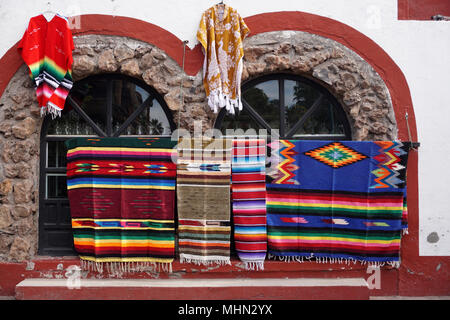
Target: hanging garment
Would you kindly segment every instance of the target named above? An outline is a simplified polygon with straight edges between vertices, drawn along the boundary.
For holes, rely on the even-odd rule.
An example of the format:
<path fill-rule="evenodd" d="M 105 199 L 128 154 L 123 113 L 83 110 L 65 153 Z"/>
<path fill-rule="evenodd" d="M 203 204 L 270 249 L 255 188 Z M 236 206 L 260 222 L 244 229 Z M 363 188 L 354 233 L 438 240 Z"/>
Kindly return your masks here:
<path fill-rule="evenodd" d="M 37 98 L 42 115 L 50 114 L 53 118 L 61 115 L 68 94 L 73 85 L 72 74 L 72 65 L 73 63 L 72 52 L 74 48 L 73 40 L 67 19 L 57 14 L 49 21 L 41 14 L 30 19 L 29 24 L 18 46 L 18 51 L 29 69 L 30 77 L 34 80 Z"/>
<path fill-rule="evenodd" d="M 410 147 L 410 142 L 386 141 L 367 142 L 363 141 L 318 141 L 280 140 L 272 143 L 272 168 L 267 186 L 268 253 L 273 257 L 288 261 L 293 260 L 301 261 L 312 258 L 319 262 L 332 262 L 355 261 L 377 265 L 388 263 L 398 267 L 400 261 L 400 245 L 402 230 L 407 227 L 405 219 L 406 169 L 408 154 Z"/>
<path fill-rule="evenodd" d="M 267 247 L 266 220 L 266 190 L 265 173 L 266 143 L 264 139 L 234 139 L 232 153 L 232 202 L 235 246 L 238 256 L 247 270 L 263 270 Z"/>
<path fill-rule="evenodd" d="M 203 76 L 203 81 L 210 108 L 216 113 L 222 108 L 226 108 L 229 113 L 234 114 L 236 108 L 242 111 L 242 104 L 240 98 L 241 75 L 243 67 L 243 63 L 242 59 L 244 54 L 243 45 L 243 41 L 250 31 L 236 10 L 226 5 L 217 4 L 204 12 L 202 16 L 197 34 L 197 39 L 201 43 L 204 53 Z"/>
<path fill-rule="evenodd" d="M 181 139 L 178 145 L 177 174 L 178 237 L 178 246 L 181 264 L 185 262 L 205 265 L 214 264 L 230 264 L 230 237 L 231 233 L 230 218 L 230 191 L 231 169 L 231 140 L 223 139 L 200 139 Z"/>
<path fill-rule="evenodd" d="M 67 184 L 71 215 L 75 249 L 79 255 L 85 267 L 102 272 L 104 266 L 111 270 L 119 268 L 123 271 L 153 265 L 169 272 L 175 255 L 175 237 L 174 210 L 176 175 L 176 166 L 173 160 L 176 154 L 175 143 L 168 138 L 75 138 L 67 141 Z"/>

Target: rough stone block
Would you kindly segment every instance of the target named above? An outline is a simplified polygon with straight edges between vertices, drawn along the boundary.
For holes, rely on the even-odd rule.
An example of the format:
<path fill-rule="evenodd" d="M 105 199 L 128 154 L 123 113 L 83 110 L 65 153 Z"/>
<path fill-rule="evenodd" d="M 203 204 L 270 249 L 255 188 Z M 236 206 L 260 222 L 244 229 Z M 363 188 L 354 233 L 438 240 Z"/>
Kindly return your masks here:
<path fill-rule="evenodd" d="M 9 252 L 9 258 L 18 262 L 24 261 L 29 255 L 29 250 L 31 246 L 30 241 L 24 238 L 18 236 L 16 237 L 15 237 L 11 245 L 10 251 Z"/>
<path fill-rule="evenodd" d="M 25 139 L 29 137 L 35 132 L 36 128 L 36 120 L 30 117 L 28 117 L 12 127 L 12 132 L 15 137 L 21 139 Z"/>
<path fill-rule="evenodd" d="M 3 229 L 9 227 L 13 222 L 13 220 L 10 213 L 10 208 L 4 205 L 0 206 L 0 229 Z"/>

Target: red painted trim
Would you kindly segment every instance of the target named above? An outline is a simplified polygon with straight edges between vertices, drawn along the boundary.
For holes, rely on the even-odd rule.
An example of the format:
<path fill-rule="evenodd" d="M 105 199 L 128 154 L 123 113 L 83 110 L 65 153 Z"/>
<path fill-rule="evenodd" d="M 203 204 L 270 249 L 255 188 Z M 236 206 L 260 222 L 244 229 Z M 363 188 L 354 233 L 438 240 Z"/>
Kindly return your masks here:
<path fill-rule="evenodd" d="M 81 29 L 73 30 L 73 35 L 76 36 L 86 34 L 114 35 L 119 36 L 128 37 L 155 45 L 161 49 L 181 66 L 183 57 L 183 41 L 171 33 L 151 23 L 136 19 L 118 16 L 100 15 L 96 14 L 94 15 L 82 15 L 80 23 Z M 202 66 L 203 60 L 203 54 L 199 45 L 192 50 L 186 46 L 185 70 L 187 74 L 194 75 L 199 71 Z"/>
<path fill-rule="evenodd" d="M 17 43 L 7 51 L 0 59 L 0 97 L 2 96 L 4 91 L 9 83 L 11 79 L 23 63 L 23 61 L 17 51 L 17 47 L 18 43 Z"/>
<path fill-rule="evenodd" d="M 407 20 L 409 17 L 409 11 L 408 4 L 408 0 L 398 0 L 398 20 Z"/>
<path fill-rule="evenodd" d="M 332 39 L 344 45 L 358 54 L 372 66 L 386 83 L 390 93 L 399 131 L 398 135 L 400 140 L 409 140 L 405 119 L 405 111 L 409 113 L 409 123 L 413 140 L 417 140 L 417 133 L 416 124 L 410 91 L 404 75 L 398 66 L 381 47 L 360 32 L 342 23 L 328 18 L 301 12 L 271 12 L 244 18 L 251 31 L 251 36 L 265 32 L 281 30 L 295 30 L 308 32 Z M 398 293 L 415 295 L 428 294 L 449 294 L 450 288 L 448 272 L 450 264 L 450 257 L 418 257 L 418 158 L 414 151 L 409 161 L 408 171 L 409 229 L 409 235 L 402 240 L 402 265 L 399 271 Z M 150 23 L 135 19 L 123 17 L 115 17 L 103 15 L 82 15 L 81 20 L 81 29 L 73 31 L 74 35 L 89 34 L 119 35 L 133 38 L 153 44 L 163 50 L 180 65 L 182 60 L 182 41 L 169 32 Z M 0 60 L 0 95 L 2 94 L 10 80 L 22 63 L 14 45 Z M 202 66 L 203 56 L 198 44 L 193 50 L 186 48 L 186 73 L 190 75 L 196 74 Z M 392 293 L 394 290 L 391 284 L 386 292 Z M 439 273 L 434 272 L 440 262 L 441 266 Z M 271 268 L 273 262 L 269 262 L 266 267 Z M 389 278 L 393 279 L 391 271 Z"/>
<path fill-rule="evenodd" d="M 431 22 L 431 17 L 438 14 L 446 16 L 450 16 L 450 1 L 434 0 L 398 0 L 398 20 L 430 20 Z"/>

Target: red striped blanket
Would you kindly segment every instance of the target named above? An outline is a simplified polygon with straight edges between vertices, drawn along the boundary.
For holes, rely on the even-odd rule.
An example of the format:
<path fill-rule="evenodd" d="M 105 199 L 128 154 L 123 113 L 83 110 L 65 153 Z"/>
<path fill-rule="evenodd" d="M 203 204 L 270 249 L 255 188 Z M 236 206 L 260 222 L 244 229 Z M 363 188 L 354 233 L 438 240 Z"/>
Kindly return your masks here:
<path fill-rule="evenodd" d="M 232 160 L 232 200 L 234 231 L 235 247 L 239 258 L 244 264 L 246 269 L 253 270 L 263 270 L 265 261 L 267 246 L 266 223 L 266 198 L 265 175 L 265 163 L 266 145 L 265 140 L 261 139 L 233 139 Z"/>

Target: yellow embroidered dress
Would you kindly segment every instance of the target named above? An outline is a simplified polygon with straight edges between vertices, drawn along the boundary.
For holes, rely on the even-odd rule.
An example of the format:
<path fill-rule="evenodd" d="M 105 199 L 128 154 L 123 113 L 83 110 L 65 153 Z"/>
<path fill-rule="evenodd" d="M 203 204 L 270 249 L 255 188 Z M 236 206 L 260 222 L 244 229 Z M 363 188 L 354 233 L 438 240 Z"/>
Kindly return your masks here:
<path fill-rule="evenodd" d="M 235 107 L 242 111 L 242 104 L 240 98 L 240 93 L 241 77 L 243 66 L 242 58 L 244 54 L 243 47 L 243 41 L 250 31 L 236 10 L 226 5 L 217 4 L 207 10 L 203 13 L 197 34 L 197 38 L 203 48 L 205 57 L 203 67 L 203 81 L 210 108 L 216 113 L 222 108 L 226 108 L 229 113 L 234 114 Z"/>

